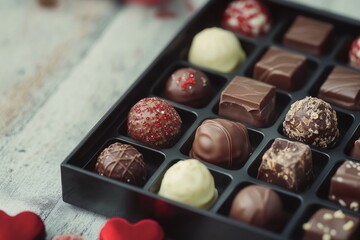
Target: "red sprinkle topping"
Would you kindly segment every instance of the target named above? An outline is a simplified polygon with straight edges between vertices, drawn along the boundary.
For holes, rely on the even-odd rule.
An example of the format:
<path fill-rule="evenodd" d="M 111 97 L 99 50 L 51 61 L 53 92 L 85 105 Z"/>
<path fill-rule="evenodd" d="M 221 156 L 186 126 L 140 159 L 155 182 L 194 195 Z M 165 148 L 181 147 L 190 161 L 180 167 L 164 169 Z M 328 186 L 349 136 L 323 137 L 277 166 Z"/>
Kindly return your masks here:
<path fill-rule="evenodd" d="M 180 134 L 181 126 L 182 122 L 180 117 L 174 108 L 168 103 L 158 98 L 144 98 L 134 105 L 130 111 L 128 117 L 128 135 L 133 138 L 147 143 L 151 145 L 162 147 L 167 147 L 176 141 Z"/>
<path fill-rule="evenodd" d="M 191 85 L 195 85 L 195 78 L 194 71 L 191 69 L 188 74 L 185 74 L 188 76 L 183 76 L 180 80 L 179 78 L 179 83 L 183 78 L 184 80 L 181 84 L 181 86 L 180 84 L 181 89 L 185 91 L 187 88 L 193 86 Z"/>

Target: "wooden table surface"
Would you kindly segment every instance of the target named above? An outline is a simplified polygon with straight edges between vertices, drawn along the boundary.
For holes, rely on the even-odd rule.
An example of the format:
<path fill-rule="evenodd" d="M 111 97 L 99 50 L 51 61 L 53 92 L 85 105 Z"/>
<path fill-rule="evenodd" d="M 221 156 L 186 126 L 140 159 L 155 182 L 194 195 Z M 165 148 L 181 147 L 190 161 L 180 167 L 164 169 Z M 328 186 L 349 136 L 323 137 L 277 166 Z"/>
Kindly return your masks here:
<path fill-rule="evenodd" d="M 70 152 L 113 104 L 147 67 L 186 22 L 208 0 L 192 0 L 195 10 L 189 13 L 180 0 L 172 0 L 168 7 L 176 12 L 176 17 L 164 19 L 156 17 L 157 8 L 142 7 L 130 5 L 120 6 L 109 0 L 60 0 L 56 8 L 45 8 L 38 5 L 36 0 L 0 0 L 0 182 L 0 208 L 12 216 L 27 209 L 36 213 L 45 221 L 48 240 L 61 233 L 74 233 L 82 235 L 84 239 L 96 239 L 100 230 L 106 219 L 101 216 L 72 206 L 63 202 L 61 197 L 60 164 Z M 360 0 L 292 0 L 359 19 Z"/>

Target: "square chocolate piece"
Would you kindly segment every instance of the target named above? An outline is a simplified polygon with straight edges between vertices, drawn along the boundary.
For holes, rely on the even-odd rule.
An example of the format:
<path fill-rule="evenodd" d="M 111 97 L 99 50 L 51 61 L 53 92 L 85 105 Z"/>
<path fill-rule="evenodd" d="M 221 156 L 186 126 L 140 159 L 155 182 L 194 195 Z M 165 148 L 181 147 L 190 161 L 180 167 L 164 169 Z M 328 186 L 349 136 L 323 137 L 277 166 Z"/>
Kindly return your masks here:
<path fill-rule="evenodd" d="M 344 214 L 341 210 L 336 211 L 329 209 L 323 209 L 318 210 L 311 218 L 308 222 L 303 224 L 304 235 L 303 239 L 320 240 L 354 240 L 359 239 L 357 235 L 359 230 L 359 219 L 355 217 Z"/>
<path fill-rule="evenodd" d="M 262 162 L 258 170 L 257 178 L 264 181 L 280 186 L 293 191 L 302 191 L 308 187 L 313 179 L 312 162 L 312 153 L 310 148 L 308 145 L 298 142 L 293 142 L 285 139 L 277 138 L 268 150 L 264 154 L 262 158 Z"/>
<path fill-rule="evenodd" d="M 274 86 L 244 77 L 236 76 L 222 92 L 219 107 L 219 115 L 250 125 L 257 127 L 267 127 L 271 121 L 274 114 L 275 104 L 275 96 L 276 94 Z"/>
<path fill-rule="evenodd" d="M 329 199 L 333 201 L 338 202 L 342 206 L 347 207 L 355 211 L 359 211 L 360 197 L 360 164 L 352 161 L 346 160 L 337 170 L 333 177 L 331 179 L 329 195 Z"/>
<path fill-rule="evenodd" d="M 330 46 L 332 41 L 333 33 L 334 26 L 331 24 L 302 16 L 298 16 L 295 20 L 290 28 L 286 33 L 283 39 L 284 45 L 293 48 L 303 51 L 318 55 L 324 54 Z"/>
<path fill-rule="evenodd" d="M 300 87 L 304 82 L 304 78 L 305 66 L 306 58 L 301 55 L 277 48 L 271 47 L 264 55 L 259 62 L 257 62 L 254 68 L 253 78 L 260 81 L 274 85 L 279 88 L 285 90 L 294 90 Z"/>
<path fill-rule="evenodd" d="M 323 84 L 320 88 L 318 96 L 327 102 L 332 103 L 350 110 L 360 110 L 360 74 L 352 70 L 340 67 L 335 67 Z"/>
<path fill-rule="evenodd" d="M 360 138 L 358 139 L 354 142 L 354 145 L 351 151 L 351 156 L 356 159 L 360 160 Z"/>

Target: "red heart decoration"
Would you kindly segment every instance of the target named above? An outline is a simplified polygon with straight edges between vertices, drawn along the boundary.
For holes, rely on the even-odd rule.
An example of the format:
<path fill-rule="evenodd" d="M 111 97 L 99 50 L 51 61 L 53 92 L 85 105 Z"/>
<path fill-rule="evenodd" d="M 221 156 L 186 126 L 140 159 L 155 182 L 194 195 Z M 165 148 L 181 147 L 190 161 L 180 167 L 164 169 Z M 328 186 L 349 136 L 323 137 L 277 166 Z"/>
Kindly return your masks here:
<path fill-rule="evenodd" d="M 103 227 L 100 232 L 99 239 L 102 240 L 134 240 L 138 239 L 145 240 L 164 240 L 164 232 L 161 226 L 157 222 L 153 220 L 147 219 L 142 220 L 134 224 L 129 223 L 128 221 L 122 218 L 112 218 L 107 221 Z"/>
<path fill-rule="evenodd" d="M 37 240 L 44 239 L 46 234 L 45 231 L 45 227 L 43 222 L 39 216 L 32 212 L 26 211 L 20 213 L 15 216 L 8 216 L 5 212 L 0 210 L 0 240 Z"/>

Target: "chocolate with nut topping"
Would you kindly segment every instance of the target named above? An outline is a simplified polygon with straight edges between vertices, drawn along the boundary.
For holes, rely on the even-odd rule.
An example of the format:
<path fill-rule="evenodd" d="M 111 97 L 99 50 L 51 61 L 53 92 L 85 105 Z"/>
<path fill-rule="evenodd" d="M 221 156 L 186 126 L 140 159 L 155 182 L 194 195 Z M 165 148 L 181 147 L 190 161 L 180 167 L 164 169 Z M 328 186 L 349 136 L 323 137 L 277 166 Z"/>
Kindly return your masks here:
<path fill-rule="evenodd" d="M 335 67 L 323 84 L 320 88 L 318 96 L 322 99 L 326 101 L 351 110 L 360 110 L 360 74 L 352 70 L 340 67 Z"/>
<path fill-rule="evenodd" d="M 236 76 L 222 92 L 219 107 L 219 115 L 257 127 L 265 127 L 269 125 L 274 114 L 275 104 L 275 88 L 274 86 L 244 77 Z"/>
<path fill-rule="evenodd" d="M 259 168 L 257 178 L 270 183 L 295 191 L 301 191 L 307 188 L 313 179 L 312 162 L 312 153 L 310 148 L 308 145 L 298 142 L 289 141 L 285 139 L 277 138 L 271 146 L 265 153 L 262 158 L 262 162 Z"/>
<path fill-rule="evenodd" d="M 352 161 L 347 160 L 338 168 L 335 174 L 331 179 L 329 195 L 329 199 L 338 203 L 343 206 L 347 207 L 355 211 L 359 211 L 360 197 L 360 164 Z"/>
<path fill-rule="evenodd" d="M 309 221 L 303 224 L 304 235 L 303 239 L 310 240 L 328 240 L 332 239 L 345 240 L 356 240 L 358 236 L 359 224 L 359 219 L 355 217 L 348 215 L 344 214 L 341 210 L 335 211 L 328 209 L 322 209 L 318 210 L 311 218 Z"/>
<path fill-rule="evenodd" d="M 339 132 L 336 111 L 331 108 L 330 104 L 320 99 L 313 97 L 306 97 L 306 98 L 299 100 L 292 104 L 290 109 L 286 115 L 283 125 L 284 134 L 288 137 L 307 144 L 317 146 L 323 148 L 328 148 L 333 146 L 337 141 L 339 136 Z"/>

